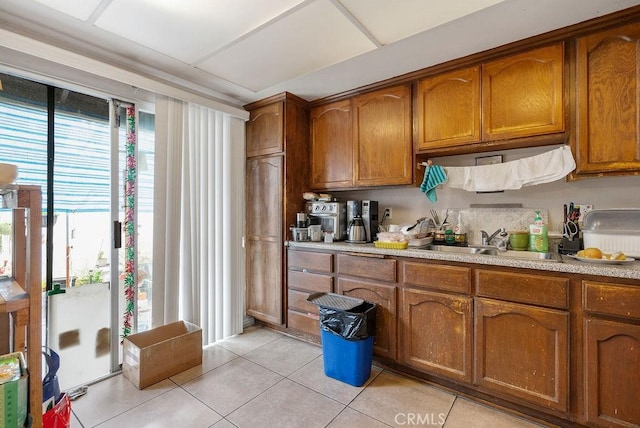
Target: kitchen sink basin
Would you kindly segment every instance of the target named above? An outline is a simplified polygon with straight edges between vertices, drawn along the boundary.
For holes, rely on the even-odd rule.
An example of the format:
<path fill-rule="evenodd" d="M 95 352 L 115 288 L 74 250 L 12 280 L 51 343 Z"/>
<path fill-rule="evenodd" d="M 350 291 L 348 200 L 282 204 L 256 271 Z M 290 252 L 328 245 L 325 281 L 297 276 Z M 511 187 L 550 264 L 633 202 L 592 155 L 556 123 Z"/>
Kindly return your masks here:
<path fill-rule="evenodd" d="M 491 255 L 495 255 L 499 257 L 514 258 L 519 259 L 534 260 L 545 261 L 560 262 L 561 258 L 559 254 L 550 252 L 540 252 L 518 251 L 509 250 L 505 252 L 495 251 L 495 253 L 491 253 Z"/>
<path fill-rule="evenodd" d="M 464 247 L 441 245 L 431 245 L 425 248 L 429 250 L 441 252 L 455 253 L 470 254 L 482 254 L 486 251 L 490 251 L 493 249 L 488 249 L 480 247 L 476 247 L 472 246 Z"/>
<path fill-rule="evenodd" d="M 433 251 L 464 254 L 474 254 L 491 256 L 507 258 L 542 261 L 561 262 L 560 254 L 548 252 L 540 253 L 542 252 L 516 251 L 512 250 L 500 251 L 497 248 L 489 246 L 470 246 L 464 247 L 441 245 L 431 245 L 426 249 Z"/>

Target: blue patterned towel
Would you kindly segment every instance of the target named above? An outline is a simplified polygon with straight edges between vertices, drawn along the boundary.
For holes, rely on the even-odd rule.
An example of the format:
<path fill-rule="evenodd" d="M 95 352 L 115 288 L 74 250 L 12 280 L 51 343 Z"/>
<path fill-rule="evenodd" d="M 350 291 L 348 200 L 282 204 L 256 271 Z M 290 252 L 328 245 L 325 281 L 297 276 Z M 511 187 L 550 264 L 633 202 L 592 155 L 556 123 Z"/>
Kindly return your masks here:
<path fill-rule="evenodd" d="M 428 166 L 428 164 L 425 168 L 425 173 L 423 181 L 420 186 L 420 190 L 424 193 L 431 202 L 436 202 L 437 200 L 435 189 L 438 185 L 445 183 L 447 180 L 447 176 L 445 172 L 444 168 L 438 165 L 434 165 Z"/>

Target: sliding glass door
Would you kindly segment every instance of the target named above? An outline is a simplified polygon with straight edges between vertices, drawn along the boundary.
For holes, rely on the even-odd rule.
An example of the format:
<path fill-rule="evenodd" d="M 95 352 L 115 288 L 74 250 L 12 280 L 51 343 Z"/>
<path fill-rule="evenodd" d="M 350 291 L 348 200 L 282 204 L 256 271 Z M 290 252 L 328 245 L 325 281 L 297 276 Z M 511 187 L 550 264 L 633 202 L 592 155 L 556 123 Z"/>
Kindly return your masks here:
<path fill-rule="evenodd" d="M 121 359 L 121 342 L 123 336 L 150 328 L 150 305 L 152 289 L 151 270 L 154 138 L 154 115 L 149 113 L 139 112 L 135 105 L 48 86 L 0 73 L 3 89 L 0 93 L 0 162 L 16 163 L 19 168 L 18 184 L 36 184 L 42 186 L 45 206 L 43 236 L 44 251 L 43 278 L 47 278 L 43 287 L 43 318 L 46 323 L 44 343 L 60 356 L 59 382 L 62 390 L 90 382 L 119 370 Z"/>
<path fill-rule="evenodd" d="M 54 92 L 53 185 L 53 285 L 60 284 L 64 287 L 65 293 L 48 292 L 47 343 L 60 357 L 59 382 L 63 390 L 111 373 L 111 332 L 114 326 L 111 310 L 113 290 L 111 276 L 112 267 L 119 264 L 109 256 L 112 243 L 112 225 L 110 221 L 112 178 L 110 156 L 109 101 L 56 87 Z"/>

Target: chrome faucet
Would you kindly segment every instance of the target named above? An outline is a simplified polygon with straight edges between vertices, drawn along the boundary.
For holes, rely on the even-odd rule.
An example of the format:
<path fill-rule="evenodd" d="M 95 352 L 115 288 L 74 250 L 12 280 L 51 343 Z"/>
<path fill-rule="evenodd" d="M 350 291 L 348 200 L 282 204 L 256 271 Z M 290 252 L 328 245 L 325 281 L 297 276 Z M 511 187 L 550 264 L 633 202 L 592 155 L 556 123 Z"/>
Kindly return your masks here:
<path fill-rule="evenodd" d="M 485 231 L 481 229 L 482 241 L 482 245 L 494 245 L 498 250 L 502 251 L 506 251 L 507 249 L 508 235 L 505 228 L 500 228 L 490 235 Z M 494 241 L 494 244 L 491 242 Z"/>

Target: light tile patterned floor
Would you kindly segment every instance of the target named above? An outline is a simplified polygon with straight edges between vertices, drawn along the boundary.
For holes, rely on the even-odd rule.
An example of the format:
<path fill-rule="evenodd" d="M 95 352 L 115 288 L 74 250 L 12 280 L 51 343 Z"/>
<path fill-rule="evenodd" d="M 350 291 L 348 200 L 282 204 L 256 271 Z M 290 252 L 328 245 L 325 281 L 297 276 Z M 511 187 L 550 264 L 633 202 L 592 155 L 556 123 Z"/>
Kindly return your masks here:
<path fill-rule="evenodd" d="M 244 333 L 203 349 L 203 364 L 140 391 L 120 374 L 90 386 L 87 394 L 72 402 L 73 418 L 71 427 L 216 427 L 291 427 L 372 428 L 394 426 L 406 427 L 417 426 L 459 428 L 531 428 L 541 426 L 457 396 L 425 383 L 373 366 L 371 377 L 363 387 L 354 387 L 324 375 L 321 347 L 297 340 L 265 328 L 249 327 Z"/>

